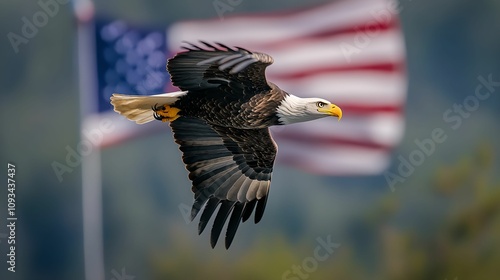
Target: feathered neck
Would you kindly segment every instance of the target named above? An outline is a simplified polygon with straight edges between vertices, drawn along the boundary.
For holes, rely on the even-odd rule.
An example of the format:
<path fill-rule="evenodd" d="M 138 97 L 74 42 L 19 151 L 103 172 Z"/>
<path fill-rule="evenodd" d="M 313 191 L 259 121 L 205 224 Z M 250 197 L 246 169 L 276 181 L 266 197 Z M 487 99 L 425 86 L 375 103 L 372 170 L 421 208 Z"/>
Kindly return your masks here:
<path fill-rule="evenodd" d="M 279 124 L 282 125 L 308 121 L 317 119 L 322 117 L 315 114 L 310 113 L 307 108 L 312 98 L 301 98 L 291 94 L 287 94 L 278 107 L 277 106 L 276 112 L 278 119 Z"/>

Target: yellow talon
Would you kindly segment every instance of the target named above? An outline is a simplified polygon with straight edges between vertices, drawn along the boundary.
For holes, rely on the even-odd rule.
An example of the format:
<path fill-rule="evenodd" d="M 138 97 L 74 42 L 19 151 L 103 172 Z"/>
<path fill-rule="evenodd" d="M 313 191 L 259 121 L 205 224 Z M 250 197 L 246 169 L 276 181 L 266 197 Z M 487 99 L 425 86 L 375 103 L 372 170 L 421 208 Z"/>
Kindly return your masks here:
<path fill-rule="evenodd" d="M 166 122 L 169 121 L 171 122 L 177 119 L 179 116 L 180 109 L 176 108 L 177 107 L 172 107 L 166 104 L 165 105 L 158 107 L 157 106 L 158 110 L 155 110 L 155 113 L 160 117 L 161 117 L 162 122 Z"/>

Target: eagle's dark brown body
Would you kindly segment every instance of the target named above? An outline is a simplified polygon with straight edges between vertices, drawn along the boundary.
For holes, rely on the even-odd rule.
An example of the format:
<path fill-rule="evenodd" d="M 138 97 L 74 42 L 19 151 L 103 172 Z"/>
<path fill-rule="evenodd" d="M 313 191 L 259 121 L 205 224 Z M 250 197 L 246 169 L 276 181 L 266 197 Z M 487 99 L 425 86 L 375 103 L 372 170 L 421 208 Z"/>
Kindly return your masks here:
<path fill-rule="evenodd" d="M 210 89 L 190 91 L 188 94 L 180 98 L 173 106 L 182 110 L 178 113 L 183 116 L 189 116 L 202 119 L 208 123 L 214 125 L 245 129 L 249 129 L 266 128 L 273 125 L 279 125 L 276 109 L 287 94 L 274 84 L 270 84 L 271 88 L 267 91 L 260 93 L 245 94 L 241 95 L 226 94 L 222 99 L 220 89 Z"/>

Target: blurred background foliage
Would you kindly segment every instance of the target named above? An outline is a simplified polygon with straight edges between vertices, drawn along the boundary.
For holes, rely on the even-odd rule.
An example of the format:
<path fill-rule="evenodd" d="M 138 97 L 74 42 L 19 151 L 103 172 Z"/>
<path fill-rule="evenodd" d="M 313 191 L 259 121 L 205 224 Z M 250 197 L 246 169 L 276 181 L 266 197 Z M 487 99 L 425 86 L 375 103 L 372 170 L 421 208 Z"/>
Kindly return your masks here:
<path fill-rule="evenodd" d="M 354 252 L 344 244 L 328 259 L 319 265 L 319 269 L 310 275 L 311 279 L 489 279 L 496 275 L 500 256 L 500 182 L 494 179 L 493 160 L 491 146 L 487 145 L 478 148 L 456 163 L 442 166 L 433 174 L 428 194 L 415 197 L 413 203 L 420 205 L 418 209 L 413 209 L 413 205 L 405 204 L 396 196 L 388 196 L 373 204 L 368 211 L 353 218 L 353 223 L 363 224 L 372 231 L 372 241 L 377 247 L 377 257 L 368 261 L 372 264 L 363 264 L 361 252 Z M 302 241 L 297 243 L 280 237 L 273 236 L 258 240 L 251 248 L 235 259 L 225 258 L 209 258 L 195 254 L 189 241 L 179 235 L 180 242 L 174 250 L 180 254 L 173 257 L 168 251 L 159 251 L 151 260 L 152 268 L 157 274 L 155 279 L 282 279 L 283 272 L 291 269 L 292 265 L 301 266 L 303 259 L 313 255 L 314 243 Z M 431 213 L 426 217 L 428 227 L 419 227 L 406 226 L 398 221 L 401 213 L 409 211 L 424 211 L 433 199 L 439 200 L 442 210 Z M 300 279 L 298 274 L 285 279 Z"/>
<path fill-rule="evenodd" d="M 407 46 L 409 85 L 406 112 L 406 134 L 400 146 L 395 152 L 391 171 L 396 172 L 399 154 L 405 157 L 416 148 L 414 140 L 428 138 L 433 128 L 442 128 L 448 137 L 421 166 L 392 192 L 383 175 L 363 177 L 319 177 L 284 166 L 277 166 L 265 216 L 260 225 L 242 224 L 231 250 L 209 248 L 208 235 L 196 236 L 196 223 L 186 224 L 179 210 L 180 202 L 189 205 L 192 201 L 189 181 L 180 160 L 180 154 L 168 131 L 105 149 L 102 155 L 105 259 L 106 279 L 114 279 L 113 271 L 124 271 L 138 279 L 281 279 L 286 271 L 313 255 L 317 238 L 331 236 L 333 242 L 341 244 L 307 279 L 497 279 L 495 268 L 500 262 L 500 198 L 499 93 L 500 87 L 455 131 L 443 121 L 443 113 L 474 93 L 480 76 L 500 81 L 500 2 L 495 0 L 459 1 L 402 0 L 401 18 Z M 15 54 L 7 38 L 9 32 L 20 32 L 23 17 L 30 17 L 40 9 L 36 1 L 5 0 L 0 5 L 0 42 L 1 120 L 0 157 L 5 165 L 8 161 L 16 164 L 18 184 L 17 271 L 14 276 L 5 269 L 6 241 L 1 239 L 0 279 L 84 279 L 81 200 L 81 170 L 76 168 L 59 182 L 51 166 L 54 161 L 64 161 L 68 147 L 75 147 L 79 141 L 79 106 L 76 52 L 76 23 L 69 5 L 65 6 Z M 98 15 L 124 19 L 134 24 L 165 26 L 178 20 L 218 17 L 211 1 L 112 0 L 95 2 Z M 243 0 L 232 13 L 262 12 L 298 7 L 325 1 L 253 1 Z M 5 209 L 6 188 L 0 187 L 0 207 Z M 0 217 L 3 226 L 7 211 L 1 210 Z"/>

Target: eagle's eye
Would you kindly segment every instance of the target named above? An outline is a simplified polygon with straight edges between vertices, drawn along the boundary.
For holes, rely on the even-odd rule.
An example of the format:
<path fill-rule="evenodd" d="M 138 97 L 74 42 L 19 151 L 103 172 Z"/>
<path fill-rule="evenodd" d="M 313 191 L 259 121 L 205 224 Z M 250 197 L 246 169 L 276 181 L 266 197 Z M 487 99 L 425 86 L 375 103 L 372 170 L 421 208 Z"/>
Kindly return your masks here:
<path fill-rule="evenodd" d="M 320 101 L 319 100 L 316 104 L 318 108 L 322 108 L 327 104 L 325 103 Z"/>

